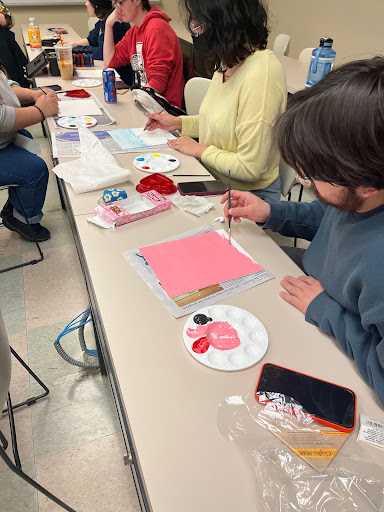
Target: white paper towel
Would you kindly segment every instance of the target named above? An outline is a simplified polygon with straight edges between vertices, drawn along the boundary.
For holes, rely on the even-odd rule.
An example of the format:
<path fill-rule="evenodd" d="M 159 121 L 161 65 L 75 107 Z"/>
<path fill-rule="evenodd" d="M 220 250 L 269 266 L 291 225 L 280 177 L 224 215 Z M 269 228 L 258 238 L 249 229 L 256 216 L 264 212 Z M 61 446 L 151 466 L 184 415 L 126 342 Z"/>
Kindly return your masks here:
<path fill-rule="evenodd" d="M 83 127 L 79 127 L 79 132 L 81 151 L 81 156 L 79 159 L 62 163 L 53 168 L 53 172 L 73 187 L 75 193 L 78 194 L 102 188 L 108 188 L 108 187 L 125 181 L 131 177 L 131 170 L 123 168 L 119 166 L 115 159 L 101 143 L 95 135 L 88 129 Z"/>

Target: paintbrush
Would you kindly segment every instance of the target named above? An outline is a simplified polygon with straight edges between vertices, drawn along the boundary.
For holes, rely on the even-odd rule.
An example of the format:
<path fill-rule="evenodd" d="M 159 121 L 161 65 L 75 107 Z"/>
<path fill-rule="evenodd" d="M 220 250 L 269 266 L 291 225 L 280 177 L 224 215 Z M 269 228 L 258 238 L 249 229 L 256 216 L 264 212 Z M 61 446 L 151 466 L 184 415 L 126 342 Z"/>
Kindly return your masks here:
<path fill-rule="evenodd" d="M 152 119 L 144 128 L 142 133 L 148 129 L 148 127 L 152 125 L 155 121 L 155 119 Z M 163 109 L 157 114 L 159 115 L 165 111 L 165 108 L 161 108 Z"/>
<path fill-rule="evenodd" d="M 228 193 L 229 191 L 228 200 L 228 211 L 230 210 L 231 206 L 231 180 L 230 169 L 228 172 Z M 228 223 L 229 241 L 229 245 L 231 245 L 231 215 L 228 214 Z"/>

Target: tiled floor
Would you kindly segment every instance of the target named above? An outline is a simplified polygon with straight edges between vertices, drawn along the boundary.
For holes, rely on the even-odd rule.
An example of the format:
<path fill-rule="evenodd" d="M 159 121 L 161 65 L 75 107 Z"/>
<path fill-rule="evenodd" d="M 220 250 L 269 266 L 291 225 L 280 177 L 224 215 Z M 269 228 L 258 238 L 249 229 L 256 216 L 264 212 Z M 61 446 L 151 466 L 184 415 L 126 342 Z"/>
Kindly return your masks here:
<path fill-rule="evenodd" d="M 51 231 L 51 239 L 43 243 L 44 261 L 35 265 L 0 274 L 0 304 L 11 345 L 50 389 L 49 395 L 30 407 L 17 409 L 15 415 L 19 449 L 23 470 L 78 512 L 138 512 L 140 509 L 130 468 L 123 464 L 124 447 L 112 396 L 106 379 L 102 378 L 98 370 L 81 369 L 66 362 L 57 353 L 53 344 L 57 336 L 72 319 L 87 308 L 87 294 L 68 219 L 60 204 L 55 177 L 51 176 L 44 211 L 43 225 Z M 14 475 L 0 459 L 0 511 L 5 512 L 50 512 L 63 510 Z M 20 236 L 0 227 L 0 268 L 31 258 L 36 245 L 20 240 Z M 11 389 L 12 401 L 16 403 L 41 392 L 40 388 L 14 359 Z M 62 338 L 62 346 L 73 358 L 82 360 L 82 354 L 76 332 Z M 37 126 L 30 131 L 42 146 L 42 157 L 50 162 L 48 143 L 42 137 L 41 128 Z M 0 428 L 10 442 L 8 418 L 5 414 L 0 420 Z M 94 347 L 92 329 L 87 325 L 85 335 L 89 349 Z M 0 192 L 0 207 L 6 201 L 6 194 Z M 11 447 L 6 451 L 11 455 Z"/>
<path fill-rule="evenodd" d="M 87 308 L 87 295 L 68 219 L 60 204 L 55 177 L 51 176 L 44 211 L 43 225 L 51 231 L 52 239 L 42 244 L 45 258 L 40 264 L 0 274 L 0 304 L 11 344 L 50 389 L 49 395 L 29 408 L 16 409 L 15 415 L 20 455 L 24 471 L 79 512 L 139 512 L 139 507 L 130 468 L 123 465 L 124 446 L 108 382 L 100 376 L 99 371 L 82 369 L 67 363 L 56 352 L 53 343 L 66 324 Z M 0 461 L 0 510 L 4 512 L 53 512 L 61 509 L 16 476 Z M 0 227 L 0 268 L 31 258 L 36 248 L 33 244 L 20 240 L 20 236 Z M 16 403 L 40 392 L 39 388 L 14 359 L 11 389 L 12 399 Z M 63 338 L 62 345 L 71 356 L 78 359 L 82 357 L 77 335 L 73 333 Z M 50 163 L 49 149 L 46 140 L 42 139 L 41 128 L 37 126 L 31 130 L 34 136 L 42 145 L 42 156 Z M 292 239 L 269 233 L 279 245 L 292 245 Z M 8 416 L 4 415 L 0 422 L 0 428 L 9 440 Z M 92 349 L 92 330 L 88 325 L 85 332 L 88 345 Z M 0 207 L 5 202 L 6 197 L 4 191 L 0 195 Z M 294 187 L 293 200 L 297 198 L 299 187 Z M 305 191 L 304 201 L 313 197 Z M 299 241 L 299 246 L 306 247 L 307 242 Z"/>

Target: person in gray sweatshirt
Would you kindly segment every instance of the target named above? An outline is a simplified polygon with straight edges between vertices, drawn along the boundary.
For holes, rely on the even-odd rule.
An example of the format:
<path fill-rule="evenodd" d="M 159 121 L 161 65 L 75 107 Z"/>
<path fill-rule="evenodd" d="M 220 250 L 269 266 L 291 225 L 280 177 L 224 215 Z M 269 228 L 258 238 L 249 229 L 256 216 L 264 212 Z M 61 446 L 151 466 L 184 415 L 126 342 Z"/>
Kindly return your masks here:
<path fill-rule="evenodd" d="M 21 87 L 16 82 L 9 80 L 2 69 L 0 73 L 0 186 L 17 185 L 9 188 L 9 197 L 0 214 L 5 227 L 20 234 L 24 238 L 30 241 L 44 241 L 50 238 L 50 232 L 39 223 L 43 216 L 42 209 L 45 198 L 48 180 L 48 170 L 44 160 L 37 156 L 40 150 L 39 145 L 33 141 L 31 135 L 25 128 L 42 121 L 58 112 L 58 99 L 56 94 L 52 91 L 33 90 Z M 31 104 L 35 105 L 23 107 L 22 104 Z"/>
<path fill-rule="evenodd" d="M 299 181 L 313 187 L 318 199 L 310 203 L 280 202 L 269 204 L 247 192 L 231 191 L 231 208 L 228 213 L 228 203 L 224 208 L 225 215 L 231 214 L 235 223 L 247 218 L 285 236 L 302 238 L 312 242 L 303 254 L 302 263 L 305 274 L 297 278 L 286 276 L 281 282 L 280 297 L 301 311 L 308 322 L 319 327 L 322 331 L 335 339 L 346 355 L 354 359 L 361 376 L 375 390 L 380 402 L 384 406 L 384 151 L 384 57 L 352 62 L 335 69 L 315 85 L 294 95 L 289 99 L 287 111 L 277 120 L 274 130 L 276 139 L 282 158 L 297 171 Z M 222 197 L 222 204 L 228 200 L 228 193 Z"/>

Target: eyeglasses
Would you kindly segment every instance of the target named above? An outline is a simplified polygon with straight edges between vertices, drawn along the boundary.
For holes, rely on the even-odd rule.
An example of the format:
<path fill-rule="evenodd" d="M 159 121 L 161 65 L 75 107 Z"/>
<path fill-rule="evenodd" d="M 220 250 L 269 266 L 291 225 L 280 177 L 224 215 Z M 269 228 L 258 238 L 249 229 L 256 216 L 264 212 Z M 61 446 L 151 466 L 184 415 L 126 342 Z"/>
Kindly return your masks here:
<path fill-rule="evenodd" d="M 193 37 L 197 37 L 201 35 L 204 31 L 205 25 L 205 23 L 201 23 L 200 25 L 196 26 L 195 27 L 191 21 L 189 24 L 189 28 L 190 32 Z"/>
<path fill-rule="evenodd" d="M 128 0 L 121 0 L 119 1 L 112 1 L 112 6 L 115 8 L 122 8 L 123 4 Z"/>
<path fill-rule="evenodd" d="M 311 181 L 310 179 L 306 177 L 302 177 L 297 173 L 296 172 L 295 178 L 296 182 L 297 182 L 302 185 L 306 188 L 310 188 L 311 186 Z"/>

